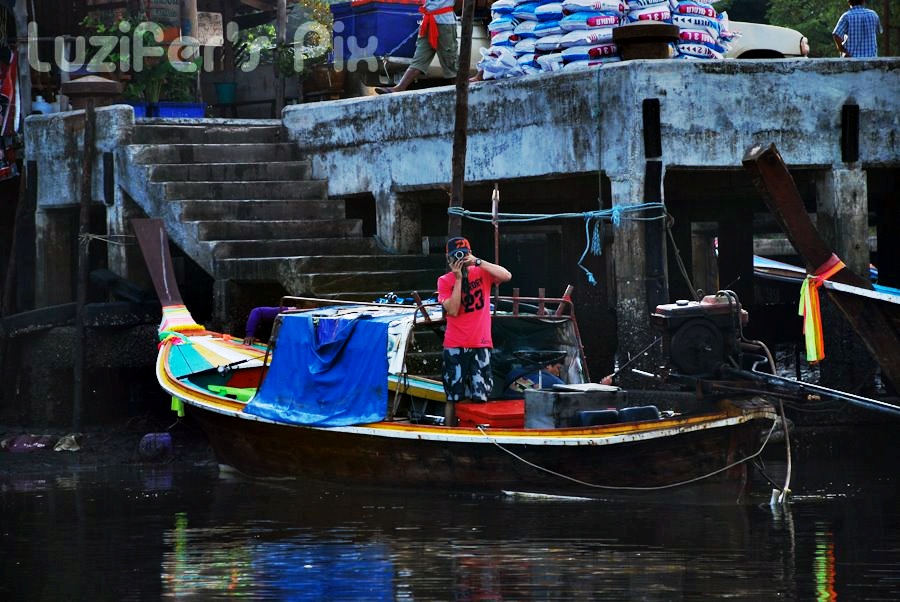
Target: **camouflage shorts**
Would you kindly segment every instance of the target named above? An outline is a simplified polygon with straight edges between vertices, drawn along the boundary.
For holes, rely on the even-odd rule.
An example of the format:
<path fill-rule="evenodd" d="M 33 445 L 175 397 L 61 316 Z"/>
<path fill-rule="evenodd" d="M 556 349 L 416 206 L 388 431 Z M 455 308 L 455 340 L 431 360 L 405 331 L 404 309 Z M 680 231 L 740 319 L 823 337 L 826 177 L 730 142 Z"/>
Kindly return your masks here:
<path fill-rule="evenodd" d="M 493 377 L 490 365 L 490 349 L 484 348 L 451 348 L 443 350 L 443 369 L 442 378 L 447 400 L 456 402 L 465 400 L 478 401 L 486 401 L 489 393 L 493 386 Z"/>

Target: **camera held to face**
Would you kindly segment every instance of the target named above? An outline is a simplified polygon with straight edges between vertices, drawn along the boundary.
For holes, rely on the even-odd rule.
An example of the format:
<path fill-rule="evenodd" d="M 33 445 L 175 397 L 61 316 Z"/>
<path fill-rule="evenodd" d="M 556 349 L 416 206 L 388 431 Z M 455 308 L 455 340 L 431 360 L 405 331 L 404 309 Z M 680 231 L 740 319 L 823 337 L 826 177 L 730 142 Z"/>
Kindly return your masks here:
<path fill-rule="evenodd" d="M 448 258 L 452 261 L 460 261 L 464 259 L 469 254 L 469 250 L 465 249 L 457 249 L 452 251 L 448 254 Z"/>

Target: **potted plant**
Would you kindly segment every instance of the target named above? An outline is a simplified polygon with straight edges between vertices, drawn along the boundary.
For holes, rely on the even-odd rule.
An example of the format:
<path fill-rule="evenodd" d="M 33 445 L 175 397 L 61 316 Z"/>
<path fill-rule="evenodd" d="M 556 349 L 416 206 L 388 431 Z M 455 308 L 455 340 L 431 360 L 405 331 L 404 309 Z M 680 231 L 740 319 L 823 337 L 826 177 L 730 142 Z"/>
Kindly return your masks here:
<path fill-rule="evenodd" d="M 196 102 L 196 79 L 200 64 L 200 58 L 191 61 L 171 62 L 165 51 L 161 57 L 142 57 L 141 65 L 133 64 L 132 57 L 128 53 L 133 46 L 133 37 L 139 35 L 144 48 L 156 47 L 169 50 L 162 40 L 162 32 L 155 24 L 143 22 L 132 16 L 109 25 L 90 17 L 81 22 L 85 28 L 96 35 L 115 35 L 131 37 L 128 44 L 119 44 L 117 48 L 124 49 L 124 53 L 111 55 L 105 60 L 117 63 L 126 85 L 123 92 L 124 99 L 135 108 L 135 117 L 148 116 L 203 117 L 203 105 Z M 91 68 L 92 64 L 88 62 L 86 67 Z"/>

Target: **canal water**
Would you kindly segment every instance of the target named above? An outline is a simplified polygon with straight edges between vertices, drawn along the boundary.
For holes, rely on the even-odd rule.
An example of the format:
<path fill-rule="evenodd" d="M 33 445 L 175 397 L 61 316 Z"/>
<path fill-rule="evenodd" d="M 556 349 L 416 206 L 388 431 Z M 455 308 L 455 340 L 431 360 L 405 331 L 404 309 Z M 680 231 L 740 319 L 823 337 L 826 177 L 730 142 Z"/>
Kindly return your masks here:
<path fill-rule="evenodd" d="M 849 450 L 837 451 L 828 444 L 797 443 L 791 467 L 794 501 L 784 509 L 768 505 L 768 483 L 753 482 L 758 495 L 739 503 L 721 499 L 688 506 L 667 503 L 664 498 L 645 502 L 554 500 L 501 496 L 478 496 L 427 491 L 385 492 L 307 482 L 250 480 L 219 472 L 214 463 L 118 464 L 111 466 L 44 466 L 40 461 L 3 469 L 4 455 L 0 455 L 0 541 L 2 548 L 1 600 L 214 600 L 218 599 L 289 600 L 886 600 L 900 600 L 900 502 L 894 429 L 886 428 L 875 452 L 872 438 L 859 437 Z M 780 483 L 786 477 L 787 463 L 777 452 L 767 462 L 769 476 Z"/>

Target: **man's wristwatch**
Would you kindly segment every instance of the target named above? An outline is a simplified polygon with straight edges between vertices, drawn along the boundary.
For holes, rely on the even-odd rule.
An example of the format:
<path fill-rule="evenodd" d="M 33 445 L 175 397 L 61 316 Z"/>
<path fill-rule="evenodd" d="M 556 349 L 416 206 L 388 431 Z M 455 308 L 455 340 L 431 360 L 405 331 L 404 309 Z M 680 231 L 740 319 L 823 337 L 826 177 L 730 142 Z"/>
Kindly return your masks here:
<path fill-rule="evenodd" d="M 476 258 L 475 262 L 474 263 L 475 266 L 479 266 L 482 264 L 482 260 L 480 258 Z"/>

